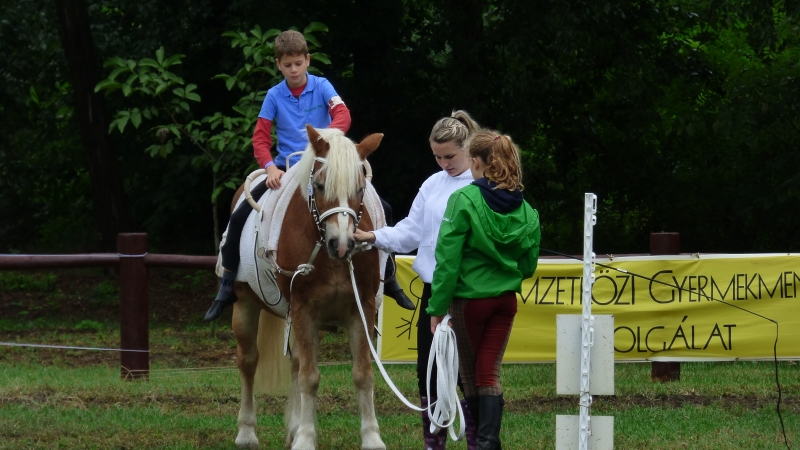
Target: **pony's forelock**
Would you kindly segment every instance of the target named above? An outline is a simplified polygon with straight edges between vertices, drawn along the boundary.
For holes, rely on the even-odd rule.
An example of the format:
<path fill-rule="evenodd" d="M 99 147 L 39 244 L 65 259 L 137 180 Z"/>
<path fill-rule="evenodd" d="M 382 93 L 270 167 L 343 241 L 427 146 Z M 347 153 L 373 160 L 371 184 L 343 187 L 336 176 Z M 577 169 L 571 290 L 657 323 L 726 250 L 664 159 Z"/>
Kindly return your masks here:
<path fill-rule="evenodd" d="M 334 201 L 341 196 L 349 198 L 354 196 L 359 186 L 359 178 L 361 174 L 362 167 L 360 158 L 354 143 L 344 135 L 343 131 L 333 128 L 315 129 L 324 140 L 331 146 L 326 158 L 326 162 L 322 168 L 326 173 L 324 197 L 326 201 Z M 307 201 L 308 192 L 305 188 L 305 182 L 309 177 L 314 164 L 315 152 L 310 142 L 298 163 L 298 174 L 303 182 L 301 191 Z"/>

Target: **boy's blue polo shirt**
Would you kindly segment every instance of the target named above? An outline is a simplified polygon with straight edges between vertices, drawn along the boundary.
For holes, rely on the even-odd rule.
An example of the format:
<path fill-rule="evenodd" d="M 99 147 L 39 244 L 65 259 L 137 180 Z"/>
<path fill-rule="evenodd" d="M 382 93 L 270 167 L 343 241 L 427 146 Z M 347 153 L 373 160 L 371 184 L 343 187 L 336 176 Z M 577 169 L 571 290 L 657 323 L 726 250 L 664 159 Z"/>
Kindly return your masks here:
<path fill-rule="evenodd" d="M 275 127 L 277 136 L 277 155 L 274 161 L 277 166 L 286 166 L 286 157 L 292 153 L 305 150 L 308 140 L 306 129 L 306 123 L 316 128 L 327 128 L 331 122 L 328 106 L 330 99 L 338 95 L 329 81 L 325 78 L 307 74 L 308 80 L 305 89 L 297 99 L 291 93 L 285 80 L 268 90 L 258 117 L 272 121 Z M 292 158 L 292 164 L 298 163 L 300 156 Z"/>

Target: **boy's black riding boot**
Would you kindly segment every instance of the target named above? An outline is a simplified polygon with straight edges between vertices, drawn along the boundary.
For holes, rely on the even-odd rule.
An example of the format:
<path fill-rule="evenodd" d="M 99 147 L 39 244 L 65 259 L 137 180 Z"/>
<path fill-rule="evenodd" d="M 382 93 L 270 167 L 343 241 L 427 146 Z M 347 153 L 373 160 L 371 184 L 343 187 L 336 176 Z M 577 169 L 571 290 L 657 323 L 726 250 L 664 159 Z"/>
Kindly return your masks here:
<path fill-rule="evenodd" d="M 384 294 L 394 299 L 399 307 L 409 310 L 415 310 L 416 308 L 415 304 L 409 299 L 399 284 L 396 279 L 396 264 L 394 258 L 394 254 L 390 254 L 391 261 L 387 261 L 385 269 L 384 279 L 388 280 L 384 282 Z"/>
<path fill-rule="evenodd" d="M 479 450 L 501 450 L 500 433 L 504 401 L 502 395 L 497 396 L 491 395 L 480 395 L 479 400 L 478 449 Z"/>
<path fill-rule="evenodd" d="M 236 277 L 236 272 L 224 270 L 222 278 L 220 289 L 218 294 L 204 318 L 205 321 L 211 321 L 216 319 L 221 315 L 225 308 L 237 301 L 237 298 L 234 292 L 233 287 Z"/>

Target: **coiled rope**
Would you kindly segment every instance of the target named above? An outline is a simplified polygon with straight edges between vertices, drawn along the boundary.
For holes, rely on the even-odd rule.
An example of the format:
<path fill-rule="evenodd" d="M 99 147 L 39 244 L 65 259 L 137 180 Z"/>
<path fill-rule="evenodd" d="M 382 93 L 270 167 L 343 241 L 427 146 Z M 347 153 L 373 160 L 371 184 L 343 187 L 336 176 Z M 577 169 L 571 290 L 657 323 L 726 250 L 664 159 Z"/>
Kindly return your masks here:
<path fill-rule="evenodd" d="M 436 432 L 447 427 L 450 437 L 455 441 L 462 439 L 465 433 L 465 421 L 462 408 L 456 390 L 458 370 L 458 353 L 455 340 L 455 333 L 449 325 L 450 315 L 446 316 L 443 322 L 439 324 L 433 337 L 433 341 L 427 367 L 427 394 L 430 399 L 430 384 L 433 365 L 435 359 L 437 370 L 437 389 L 438 399 L 426 409 L 413 404 L 400 392 L 387 373 L 374 347 L 368 330 L 366 318 L 361 303 L 355 279 L 352 259 L 348 259 L 351 280 L 356 302 L 363 324 L 366 338 L 371 352 L 377 366 L 386 383 L 398 398 L 409 408 L 416 411 L 427 411 L 431 422 L 431 432 Z M 455 432 L 455 424 L 457 416 L 459 420 L 459 431 Z"/>
<path fill-rule="evenodd" d="M 449 324 L 451 317 L 449 313 L 437 327 L 434 334 L 428 361 L 426 383 L 428 399 L 432 398 L 430 390 L 432 370 L 435 358 L 437 371 L 437 379 L 436 383 L 438 399 L 433 403 L 428 405 L 428 413 L 431 423 L 429 432 L 436 434 L 442 429 L 447 428 L 451 439 L 455 441 L 463 439 L 465 431 L 465 422 L 463 410 L 456 390 L 459 365 L 459 359 L 455 332 Z M 459 430 L 456 435 L 454 426 L 457 416 L 460 420 Z"/>

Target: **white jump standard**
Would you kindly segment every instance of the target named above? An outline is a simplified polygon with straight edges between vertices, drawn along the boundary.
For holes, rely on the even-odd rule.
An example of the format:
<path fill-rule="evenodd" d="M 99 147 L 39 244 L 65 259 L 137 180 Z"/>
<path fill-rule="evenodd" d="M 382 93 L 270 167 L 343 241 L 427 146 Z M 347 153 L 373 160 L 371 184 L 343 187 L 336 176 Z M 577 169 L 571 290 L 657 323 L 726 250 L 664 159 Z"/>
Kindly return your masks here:
<path fill-rule="evenodd" d="M 593 227 L 596 222 L 597 196 L 587 192 L 584 203 L 584 231 L 582 315 L 557 315 L 557 394 L 579 394 L 580 416 L 557 415 L 556 420 L 556 450 L 604 450 L 613 449 L 613 416 L 590 416 L 591 395 L 614 395 L 613 315 L 591 316 L 592 288 L 595 278 L 594 272 Z"/>

